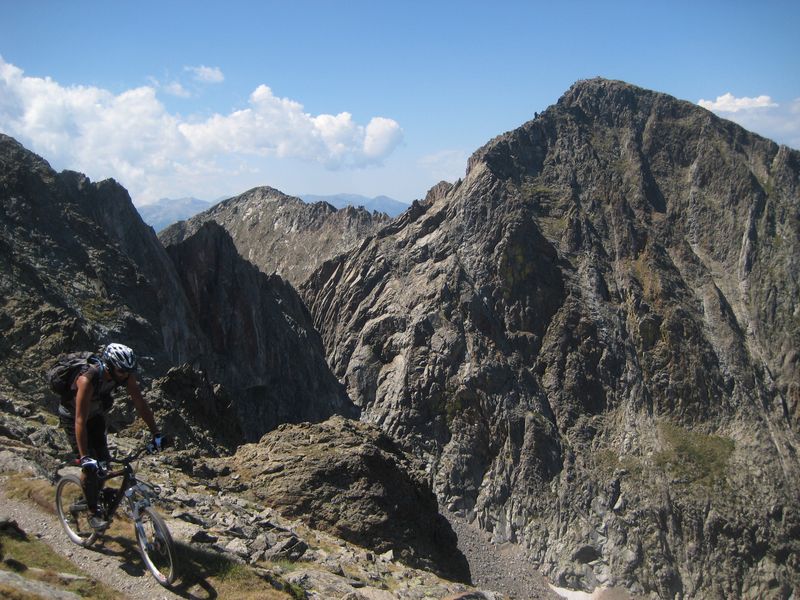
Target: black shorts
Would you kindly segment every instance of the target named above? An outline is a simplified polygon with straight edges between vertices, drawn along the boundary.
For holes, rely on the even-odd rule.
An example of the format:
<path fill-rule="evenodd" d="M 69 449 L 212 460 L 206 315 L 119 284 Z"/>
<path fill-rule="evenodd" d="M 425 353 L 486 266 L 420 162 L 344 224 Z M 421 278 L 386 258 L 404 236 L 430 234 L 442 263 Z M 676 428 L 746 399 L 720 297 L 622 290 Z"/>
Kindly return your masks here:
<path fill-rule="evenodd" d="M 106 422 L 103 414 L 96 414 L 88 419 L 86 424 L 88 448 L 89 456 L 99 461 L 108 461 L 111 457 L 107 444 L 106 431 Z M 74 415 L 68 415 L 63 412 L 59 412 L 60 425 L 66 433 L 71 446 L 76 455 L 80 458 L 75 432 L 75 420 Z"/>

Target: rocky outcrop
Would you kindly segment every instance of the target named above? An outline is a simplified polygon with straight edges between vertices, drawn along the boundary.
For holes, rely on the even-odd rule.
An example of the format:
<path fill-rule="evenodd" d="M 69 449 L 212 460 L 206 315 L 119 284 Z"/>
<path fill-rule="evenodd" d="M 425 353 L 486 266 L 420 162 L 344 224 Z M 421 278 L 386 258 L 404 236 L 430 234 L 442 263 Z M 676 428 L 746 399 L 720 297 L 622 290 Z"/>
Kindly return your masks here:
<path fill-rule="evenodd" d="M 183 558 L 177 586 L 185 595 L 196 596 L 215 589 L 228 597 L 236 593 L 224 584 L 233 570 L 242 581 L 235 591 L 256 597 L 375 598 L 386 600 L 423 600 L 431 598 L 473 598 L 477 600 L 511 600 L 506 595 L 443 579 L 431 572 L 406 565 L 391 550 L 380 554 L 306 525 L 300 520 L 283 517 L 279 512 L 226 487 L 223 493 L 217 482 L 231 481 L 230 470 L 223 462 L 191 451 L 174 448 L 136 462 L 137 476 L 159 488 L 158 511 L 164 518 Z M 0 441 L 7 450 L 0 451 L 0 493 L 4 514 L 18 521 L 3 522 L 6 517 L 0 517 L 0 538 L 26 535 L 38 545 L 46 543 L 86 567 L 86 557 L 76 557 L 50 508 L 54 490 L 43 478 L 44 474 L 33 447 L 5 438 L 0 431 Z M 21 572 L 29 561 L 41 556 L 42 548 L 3 545 L 5 566 Z M 25 575 L 44 576 L 48 582 L 62 589 L 75 582 L 74 575 L 61 585 L 62 577 L 50 570 L 45 573 L 31 565 Z M 120 573 L 120 565 L 129 560 L 124 554 L 98 569 L 89 567 L 88 574 L 97 578 L 103 571 Z M 111 437 L 111 443 L 125 453 L 140 443 L 128 437 L 130 430 Z M 21 581 L 3 581 L 6 595 L 27 588 Z M 529 596 L 533 598 L 556 598 L 543 583 Z M 131 581 L 125 572 L 115 582 L 129 594 Z M 186 381 L 189 373 L 183 372 L 167 376 L 175 383 Z M 58 596 L 54 590 L 37 590 L 47 598 Z M 204 461 L 215 463 L 225 475 L 218 473 Z"/>
<path fill-rule="evenodd" d="M 233 418 L 237 413 L 234 397 L 220 383 L 212 383 L 204 373 L 193 370 L 188 364 L 172 368 L 162 377 L 153 382 L 148 398 L 149 403 L 163 429 L 182 448 L 196 451 L 198 456 L 204 457 L 231 454 L 245 441 L 240 420 Z"/>
<path fill-rule="evenodd" d="M 276 273 L 297 287 L 325 260 L 350 250 L 391 220 L 386 214 L 350 207 L 338 210 L 326 202 L 307 204 L 298 198 L 286 195 L 270 187 L 259 187 L 224 201 L 191 219 L 174 224 L 159 234 L 165 245 L 175 244 L 194 232 L 206 222 L 215 221 L 229 232 L 240 254 L 266 273 Z"/>
<path fill-rule="evenodd" d="M 319 424 L 283 425 L 263 437 L 259 443 L 241 446 L 233 457 L 219 461 L 231 468 L 222 489 L 246 490 L 248 495 L 292 518 L 300 518 L 315 529 L 322 530 L 381 554 L 388 552 L 403 562 L 428 569 L 454 580 L 468 582 L 471 578 L 466 560 L 456 547 L 456 537 L 446 520 L 438 512 L 436 499 L 414 461 L 402 452 L 393 441 L 376 427 L 338 417 Z"/>
<path fill-rule="evenodd" d="M 553 106 L 522 127 L 497 138 L 472 155 L 465 180 L 439 188 L 353 252 L 325 263 L 301 289 L 324 339 L 330 365 L 368 419 L 426 459 L 440 501 L 493 533 L 495 540 L 524 543 L 531 558 L 560 584 L 573 587 L 617 584 L 658 597 L 786 597 L 800 585 L 798 429 L 798 320 L 800 233 L 797 211 L 800 156 L 691 104 L 619 82 L 592 80 L 578 83 Z"/>
<path fill-rule="evenodd" d="M 336 413 L 357 418 L 358 412 L 326 364 L 322 343 L 308 312 L 294 289 L 277 275 L 267 276 L 239 255 L 229 234 L 216 222 L 205 222 L 191 237 L 166 248 L 176 267 L 189 300 L 196 326 L 208 336 L 210 351 L 197 359 L 210 373 L 212 379 L 237 392 L 235 410 L 247 440 L 256 441 L 265 433 L 282 423 L 323 420 Z"/>

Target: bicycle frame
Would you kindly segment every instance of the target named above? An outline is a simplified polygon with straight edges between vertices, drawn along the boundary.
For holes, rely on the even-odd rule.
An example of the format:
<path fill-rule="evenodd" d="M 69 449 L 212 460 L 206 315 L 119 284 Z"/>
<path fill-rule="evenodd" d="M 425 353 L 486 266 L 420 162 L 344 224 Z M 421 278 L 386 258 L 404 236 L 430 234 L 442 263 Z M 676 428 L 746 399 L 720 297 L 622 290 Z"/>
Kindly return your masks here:
<path fill-rule="evenodd" d="M 131 463 L 141 455 L 141 451 L 121 460 L 112 459 L 110 462 L 122 464 L 122 468 L 115 471 L 106 471 L 102 469 L 98 475 L 101 485 L 112 479 L 122 477 L 122 482 L 116 490 L 114 497 L 110 504 L 105 504 L 107 517 L 112 518 L 124 498 L 128 498 L 134 521 L 138 523 L 140 510 L 152 504 L 151 497 L 159 493 L 160 488 L 137 479 Z M 142 498 L 135 501 L 134 496 L 138 493 Z M 102 486 L 100 491 L 102 494 L 105 490 Z M 102 501 L 105 503 L 105 494 Z"/>
<path fill-rule="evenodd" d="M 105 509 L 105 517 L 110 522 L 124 499 L 133 522 L 141 554 L 147 568 L 161 585 L 168 587 L 174 582 L 176 575 L 176 560 L 174 544 L 168 528 L 161 517 L 152 505 L 155 498 L 161 491 L 159 487 L 137 479 L 132 463 L 145 452 L 145 447 L 120 459 L 113 459 L 100 463 L 97 473 L 99 482 L 98 501 Z M 92 528 L 90 524 L 80 522 L 82 514 L 87 520 L 89 511 L 82 480 L 74 474 L 59 475 L 60 467 L 54 472 L 59 478 L 56 488 L 56 506 L 60 521 L 71 541 L 86 548 L 103 534 L 106 528 Z M 122 477 L 119 488 L 112 486 L 104 488 L 107 481 Z M 117 463 L 123 466 L 115 470 L 109 470 L 109 463 Z"/>

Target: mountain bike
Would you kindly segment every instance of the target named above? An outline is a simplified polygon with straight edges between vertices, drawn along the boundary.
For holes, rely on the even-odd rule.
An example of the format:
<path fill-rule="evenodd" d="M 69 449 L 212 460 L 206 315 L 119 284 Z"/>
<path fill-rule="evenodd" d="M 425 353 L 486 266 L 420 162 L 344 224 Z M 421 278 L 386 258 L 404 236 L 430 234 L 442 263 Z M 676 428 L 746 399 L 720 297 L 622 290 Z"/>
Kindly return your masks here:
<path fill-rule="evenodd" d="M 109 463 L 119 464 L 123 467 L 115 471 L 108 471 L 108 464 L 101 463 L 98 475 L 101 484 L 111 479 L 122 477 L 119 489 L 100 489 L 98 501 L 105 509 L 109 525 L 119 506 L 124 503 L 124 509 L 133 522 L 138 543 L 143 560 L 149 571 L 162 586 L 169 587 L 176 578 L 176 555 L 171 535 L 164 521 L 151 505 L 160 492 L 160 488 L 137 478 L 132 463 L 148 450 L 145 445 L 120 459 L 112 459 Z M 88 523 L 91 515 L 82 487 L 80 476 L 73 474 L 65 474 L 59 478 L 56 488 L 56 505 L 59 519 L 70 540 L 81 547 L 88 547 L 103 535 L 105 530 L 96 530 Z"/>

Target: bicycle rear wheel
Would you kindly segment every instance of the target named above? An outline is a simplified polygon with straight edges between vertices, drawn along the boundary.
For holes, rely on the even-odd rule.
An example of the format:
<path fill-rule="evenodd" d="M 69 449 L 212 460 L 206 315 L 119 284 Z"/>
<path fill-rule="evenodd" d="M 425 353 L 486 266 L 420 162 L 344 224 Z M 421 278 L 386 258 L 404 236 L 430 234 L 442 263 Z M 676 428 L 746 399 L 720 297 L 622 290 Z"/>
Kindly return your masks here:
<path fill-rule="evenodd" d="M 76 544 L 85 547 L 90 545 L 97 539 L 97 533 L 89 523 L 90 513 L 79 476 L 74 475 L 65 475 L 59 480 L 56 490 L 56 506 L 59 519 L 70 540 Z"/>
<path fill-rule="evenodd" d="M 139 520 L 136 524 L 136 533 L 143 560 L 153 576 L 163 586 L 169 586 L 175 581 L 177 571 L 174 545 L 170 532 L 160 515 L 151 507 L 145 507 L 139 514 Z"/>

